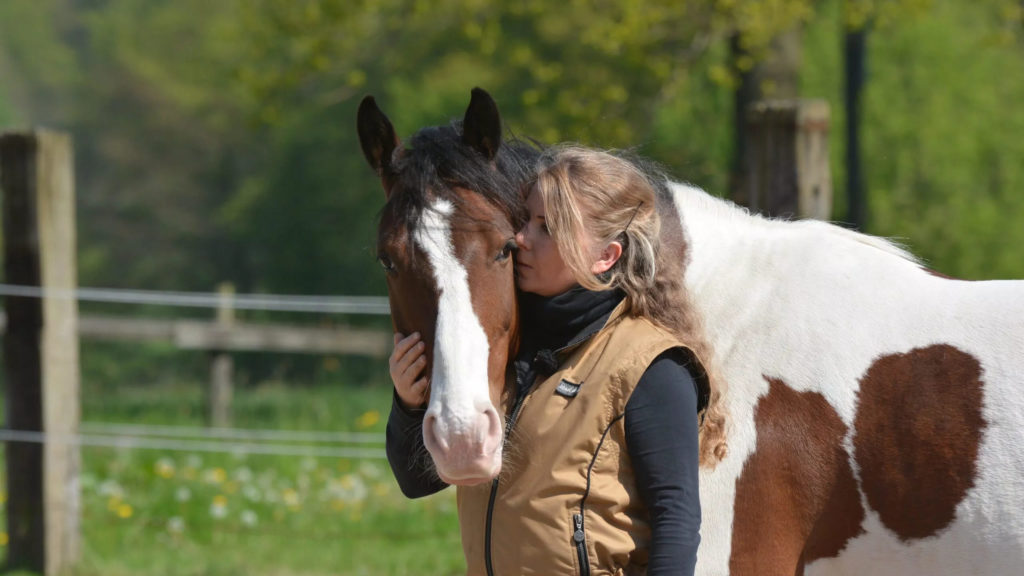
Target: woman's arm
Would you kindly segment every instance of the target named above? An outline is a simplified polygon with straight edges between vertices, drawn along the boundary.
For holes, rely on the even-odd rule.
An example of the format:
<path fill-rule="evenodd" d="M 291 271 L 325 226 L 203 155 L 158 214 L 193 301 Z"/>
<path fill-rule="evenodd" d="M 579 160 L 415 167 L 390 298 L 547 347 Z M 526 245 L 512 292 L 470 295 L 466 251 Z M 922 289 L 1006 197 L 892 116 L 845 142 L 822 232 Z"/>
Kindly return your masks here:
<path fill-rule="evenodd" d="M 422 424 L 425 410 L 421 408 L 411 410 L 404 408 L 396 393 L 386 428 L 386 449 L 387 457 L 393 473 L 404 495 L 409 498 L 417 498 L 433 494 L 448 486 L 438 478 L 422 441 Z"/>
<path fill-rule="evenodd" d="M 410 498 L 417 498 L 435 493 L 448 486 L 436 474 L 422 441 L 422 424 L 424 416 L 427 385 L 427 377 L 419 377 L 426 361 L 422 354 L 423 346 L 417 333 L 403 339 L 401 334 L 395 334 L 395 348 L 389 359 L 389 371 L 396 389 L 386 431 L 386 451 L 388 460 L 394 475 L 403 493 Z"/>
<path fill-rule="evenodd" d="M 626 406 L 625 427 L 626 444 L 634 469 L 638 490 L 649 510 L 652 534 L 648 576 L 693 575 L 695 566 L 701 519 L 699 496 L 698 467 L 699 458 L 698 445 L 697 394 L 695 381 L 687 368 L 687 358 L 680 350 L 670 350 L 655 359 L 641 378 Z"/>

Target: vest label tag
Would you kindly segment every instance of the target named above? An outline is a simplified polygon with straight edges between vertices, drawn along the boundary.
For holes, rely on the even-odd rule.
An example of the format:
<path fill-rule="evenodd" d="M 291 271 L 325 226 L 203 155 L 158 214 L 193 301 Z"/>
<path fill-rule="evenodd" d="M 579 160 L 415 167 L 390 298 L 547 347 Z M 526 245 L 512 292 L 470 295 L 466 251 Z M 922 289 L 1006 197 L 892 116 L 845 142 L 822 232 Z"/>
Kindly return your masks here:
<path fill-rule="evenodd" d="M 574 397 L 579 393 L 580 384 L 575 384 L 563 379 L 560 382 L 556 388 L 556 393 L 566 397 Z"/>

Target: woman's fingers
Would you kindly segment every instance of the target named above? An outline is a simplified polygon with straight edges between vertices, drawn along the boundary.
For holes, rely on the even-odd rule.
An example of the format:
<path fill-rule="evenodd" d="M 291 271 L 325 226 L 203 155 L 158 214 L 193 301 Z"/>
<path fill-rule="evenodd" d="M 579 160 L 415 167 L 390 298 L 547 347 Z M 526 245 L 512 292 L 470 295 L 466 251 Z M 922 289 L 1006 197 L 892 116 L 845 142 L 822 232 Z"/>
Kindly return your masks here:
<path fill-rule="evenodd" d="M 420 341 L 420 336 L 418 332 L 415 332 L 405 338 L 401 333 L 395 333 L 394 337 L 395 345 L 394 353 L 400 356 L 404 354 L 413 346 Z"/>
<path fill-rule="evenodd" d="M 405 337 L 397 332 L 394 337 L 395 347 L 389 359 L 389 372 L 399 397 L 407 407 L 417 407 L 425 403 L 428 385 L 427 377 L 418 378 L 425 368 L 426 358 L 423 353 L 425 346 L 417 332 Z"/>
<path fill-rule="evenodd" d="M 419 340 L 419 334 L 414 334 L 398 342 L 392 355 L 395 360 L 395 367 L 399 373 L 403 375 L 411 369 L 422 369 L 425 359 L 423 355 L 424 347 L 424 343 Z M 418 371 L 409 376 L 415 377 Z"/>
<path fill-rule="evenodd" d="M 424 404 L 427 399 L 428 380 L 424 377 L 413 383 L 409 390 L 409 397 L 414 401 L 409 404 L 418 406 Z"/>

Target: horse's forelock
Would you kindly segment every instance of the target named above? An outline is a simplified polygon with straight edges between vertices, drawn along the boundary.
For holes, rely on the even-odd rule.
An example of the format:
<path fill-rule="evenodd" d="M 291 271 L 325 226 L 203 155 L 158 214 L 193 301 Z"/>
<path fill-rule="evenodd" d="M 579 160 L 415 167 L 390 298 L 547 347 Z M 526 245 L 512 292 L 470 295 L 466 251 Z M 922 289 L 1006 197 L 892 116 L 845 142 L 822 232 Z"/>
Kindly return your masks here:
<path fill-rule="evenodd" d="M 463 188 L 476 192 L 501 209 L 516 228 L 525 221 L 525 208 L 523 200 L 523 187 L 533 176 L 540 151 L 537 145 L 509 137 L 503 143 L 493 163 L 484 158 L 479 152 L 463 143 L 461 137 L 461 122 L 455 121 L 451 125 L 424 128 L 416 133 L 406 142 L 404 151 L 397 156 L 394 167 L 395 183 L 388 201 L 398 224 L 404 225 L 409 233 L 415 230 L 425 207 L 434 199 L 443 198 L 452 201 L 458 210 L 461 200 L 454 188 Z"/>

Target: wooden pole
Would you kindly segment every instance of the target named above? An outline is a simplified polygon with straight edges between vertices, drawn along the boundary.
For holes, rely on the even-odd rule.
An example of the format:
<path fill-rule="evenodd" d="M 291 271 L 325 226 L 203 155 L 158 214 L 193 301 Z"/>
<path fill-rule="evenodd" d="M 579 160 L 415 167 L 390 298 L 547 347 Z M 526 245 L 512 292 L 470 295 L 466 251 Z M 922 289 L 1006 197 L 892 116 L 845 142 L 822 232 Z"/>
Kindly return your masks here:
<path fill-rule="evenodd" d="M 848 205 L 846 222 L 854 228 L 863 231 L 867 225 L 868 209 L 862 174 L 860 147 L 861 101 L 862 90 L 865 82 L 865 62 L 866 56 L 865 43 L 866 27 L 855 31 L 848 31 L 845 36 L 845 84 L 844 88 L 846 116 L 846 177 Z"/>
<path fill-rule="evenodd" d="M 4 270 L 6 283 L 38 286 L 64 294 L 77 286 L 72 143 L 69 136 L 53 131 L 0 134 L 0 193 L 3 205 Z M 5 302 L 8 324 L 3 347 L 6 388 L 6 424 L 10 429 L 32 431 L 63 437 L 78 434 L 80 418 L 79 389 L 79 352 L 76 299 L 58 296 L 45 298 L 7 297 Z M 67 571 L 79 557 L 80 537 L 79 449 L 71 443 L 49 441 L 43 445 L 9 442 L 5 451 L 8 483 L 8 569 L 24 569 L 54 575 Z"/>
<path fill-rule="evenodd" d="M 748 132 L 746 115 L 749 108 L 755 102 L 766 99 L 793 99 L 798 98 L 803 47 L 803 26 L 795 26 L 772 39 L 765 54 L 759 59 L 745 49 L 741 32 L 732 33 L 729 43 L 730 55 L 738 81 L 733 97 L 733 134 L 734 146 L 731 170 L 730 190 L 734 201 L 742 206 L 749 206 L 748 191 L 744 184 L 747 180 L 746 165 Z"/>
<path fill-rule="evenodd" d="M 768 100 L 754 103 L 748 110 L 746 119 L 748 132 L 746 155 L 746 205 L 753 211 L 774 217 L 830 219 L 832 207 L 832 188 L 828 150 L 829 109 L 827 103 L 821 100 Z"/>
<path fill-rule="evenodd" d="M 211 363 L 211 379 L 209 400 L 210 418 L 210 425 L 214 427 L 229 427 L 231 423 L 231 408 L 233 396 L 233 359 L 230 353 L 222 349 L 214 351 Z M 234 309 L 233 304 L 235 289 L 231 283 L 223 283 L 218 286 L 219 302 L 217 313 L 217 326 L 224 334 L 229 333 L 234 322 Z"/>

